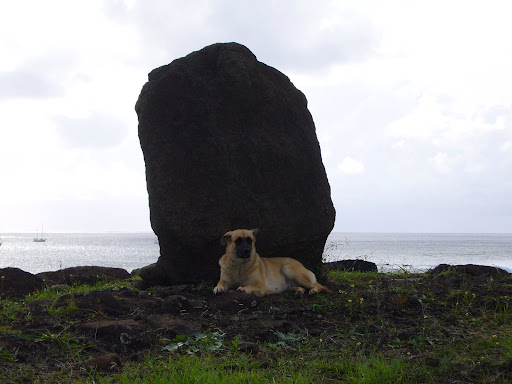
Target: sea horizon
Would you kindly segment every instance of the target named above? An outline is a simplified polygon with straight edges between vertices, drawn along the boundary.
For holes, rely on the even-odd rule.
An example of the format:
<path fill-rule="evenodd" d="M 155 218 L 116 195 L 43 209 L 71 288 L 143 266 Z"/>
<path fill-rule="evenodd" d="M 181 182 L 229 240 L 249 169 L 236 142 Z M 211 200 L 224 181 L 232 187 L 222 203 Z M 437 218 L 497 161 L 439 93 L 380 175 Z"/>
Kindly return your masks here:
<path fill-rule="evenodd" d="M 380 272 L 403 270 L 414 272 L 422 272 L 441 264 L 475 264 L 495 266 L 512 272 L 512 233 L 472 233 L 358 232 L 331 232 L 327 239 L 323 255 L 324 262 L 352 259 L 365 260 L 376 264 Z M 134 269 L 156 262 L 160 254 L 157 236 L 151 231 L 105 231 L 101 232 L 44 232 L 45 242 L 40 243 L 32 241 L 41 234 L 33 232 L 13 232 L 0 234 L 0 268 L 9 267 L 17 267 L 31 273 L 36 273 L 62 269 L 73 266 L 92 265 L 123 268 L 130 272 Z"/>

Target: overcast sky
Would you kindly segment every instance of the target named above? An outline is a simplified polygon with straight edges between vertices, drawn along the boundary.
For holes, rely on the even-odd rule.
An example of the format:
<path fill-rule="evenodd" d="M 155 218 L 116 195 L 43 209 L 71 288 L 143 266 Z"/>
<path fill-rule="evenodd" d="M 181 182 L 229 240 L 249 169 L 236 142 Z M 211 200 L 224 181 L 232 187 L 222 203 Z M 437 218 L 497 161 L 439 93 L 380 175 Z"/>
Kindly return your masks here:
<path fill-rule="evenodd" d="M 133 108 L 149 71 L 212 43 L 236 41 L 247 46 L 261 61 L 285 73 L 307 97 L 317 132 L 337 214 L 335 232 L 512 232 L 512 49 L 510 45 L 512 4 L 508 1 L 251 1 L 229 0 L 191 1 L 68 1 L 1 1 L 0 7 L 0 233 L 35 230 L 43 224 L 47 232 L 151 231 L 143 159 L 137 135 L 137 116 Z"/>

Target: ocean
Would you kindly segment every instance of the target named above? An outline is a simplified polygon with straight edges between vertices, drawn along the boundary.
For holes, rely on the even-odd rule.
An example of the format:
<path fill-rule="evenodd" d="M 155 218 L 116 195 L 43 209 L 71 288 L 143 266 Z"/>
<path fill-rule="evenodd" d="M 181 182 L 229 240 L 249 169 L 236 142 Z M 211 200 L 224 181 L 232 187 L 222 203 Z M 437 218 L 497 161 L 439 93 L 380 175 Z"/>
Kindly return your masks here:
<path fill-rule="evenodd" d="M 362 259 L 376 263 L 380 272 L 398 271 L 423 272 L 440 264 L 462 265 L 467 264 L 475 264 L 500 267 L 512 273 L 512 234 L 412 234 L 406 233 L 332 233 L 329 238 L 324 251 L 324 261 L 333 261 L 347 259 Z"/>
<path fill-rule="evenodd" d="M 333 261 L 347 259 L 362 259 L 376 263 L 381 272 L 402 270 L 412 272 L 422 272 L 442 263 L 449 264 L 477 264 L 501 267 L 512 273 L 512 234 L 395 234 L 373 233 L 333 233 L 329 236 L 324 252 L 324 261 Z M 0 268 L 15 267 L 33 273 L 52 271 L 74 266 L 92 265 L 123 268 L 130 272 L 134 269 L 156 262 L 160 253 L 156 236 L 151 233 L 51 233 L 45 234 L 46 242 L 38 243 L 33 241 L 34 234 L 12 234 L 2 234 L 0 250 Z"/>

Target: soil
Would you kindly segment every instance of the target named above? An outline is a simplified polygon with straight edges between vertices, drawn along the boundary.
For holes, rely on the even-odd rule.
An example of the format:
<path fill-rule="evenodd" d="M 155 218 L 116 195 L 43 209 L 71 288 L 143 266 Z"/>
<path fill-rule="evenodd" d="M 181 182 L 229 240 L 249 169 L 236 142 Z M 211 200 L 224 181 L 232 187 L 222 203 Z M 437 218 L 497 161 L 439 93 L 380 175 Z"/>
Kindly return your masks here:
<path fill-rule="evenodd" d="M 331 293 L 324 295 L 296 297 L 292 292 L 260 298 L 235 291 L 229 291 L 217 296 L 212 293 L 213 284 L 166 286 L 144 289 L 142 281 L 124 280 L 124 286 L 71 294 L 66 285 L 57 285 L 50 289 L 61 290 L 62 294 L 50 302 L 45 298 L 20 301 L 16 310 L 9 311 L 6 303 L 0 315 L 0 377 L 5 383 L 22 381 L 31 382 L 56 374 L 63 374 L 70 379 L 86 378 L 89 369 L 108 372 L 120 372 L 127 361 L 142 361 L 148 353 L 164 355 L 174 353 L 162 348 L 179 338 L 213 330 L 224 335 L 225 343 L 236 339 L 238 347 L 244 353 L 261 353 L 264 342 L 276 343 L 280 334 L 299 334 L 309 338 L 324 338 L 332 341 L 330 348 L 343 347 L 355 335 L 363 342 L 362 348 L 376 348 L 383 353 L 396 353 L 397 341 L 416 340 L 427 318 L 440 324 L 443 331 L 449 334 L 458 321 L 452 309 L 459 303 L 471 302 L 464 310 L 477 312 L 491 306 L 498 309 L 512 306 L 511 289 L 511 274 L 495 268 L 474 266 L 439 266 L 428 274 L 414 275 L 362 274 L 354 278 L 333 280 L 326 277 L 322 281 L 331 289 Z M 432 367 L 440 363 L 437 359 L 429 357 Z M 455 332 L 451 337 L 456 338 L 465 337 Z M 512 367 L 502 368 L 510 374 Z"/>

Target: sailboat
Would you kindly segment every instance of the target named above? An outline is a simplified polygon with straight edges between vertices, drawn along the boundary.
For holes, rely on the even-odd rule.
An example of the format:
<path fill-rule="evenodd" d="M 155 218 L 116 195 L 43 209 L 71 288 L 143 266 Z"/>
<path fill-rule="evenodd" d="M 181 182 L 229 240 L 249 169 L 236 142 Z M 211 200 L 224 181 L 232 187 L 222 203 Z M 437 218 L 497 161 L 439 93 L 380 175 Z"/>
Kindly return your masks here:
<path fill-rule="evenodd" d="M 32 240 L 35 242 L 45 242 L 46 240 L 47 239 L 43 238 L 43 228 L 44 228 L 42 225 L 41 236 L 42 237 L 37 237 Z"/>

